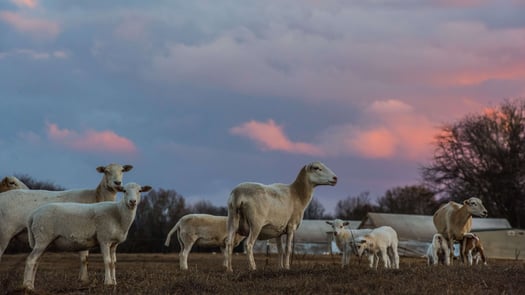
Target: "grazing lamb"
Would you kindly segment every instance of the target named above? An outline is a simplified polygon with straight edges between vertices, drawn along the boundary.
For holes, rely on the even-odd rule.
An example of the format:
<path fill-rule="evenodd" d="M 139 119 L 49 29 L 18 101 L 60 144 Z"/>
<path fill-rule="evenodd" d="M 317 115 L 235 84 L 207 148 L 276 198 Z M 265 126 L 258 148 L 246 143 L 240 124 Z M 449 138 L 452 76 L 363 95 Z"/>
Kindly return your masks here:
<path fill-rule="evenodd" d="M 433 237 L 432 241 L 427 250 L 426 257 L 427 255 L 427 265 L 437 265 L 438 263 L 445 264 L 446 257 L 450 256 L 450 250 L 448 246 L 447 240 L 440 234 L 436 233 Z"/>
<path fill-rule="evenodd" d="M 356 242 L 358 238 L 371 232 L 372 232 L 372 229 L 350 229 L 344 228 L 349 225 L 349 221 L 344 221 L 340 219 L 336 219 L 332 221 L 326 221 L 326 223 L 332 226 L 334 236 L 336 244 L 339 249 L 342 253 L 342 267 L 349 264 L 350 257 L 351 255 L 350 251 L 356 253 Z"/>
<path fill-rule="evenodd" d="M 391 226 L 382 226 L 372 230 L 372 232 L 359 238 L 357 242 L 357 253 L 360 258 L 364 253 L 368 255 L 370 269 L 373 268 L 377 269 L 378 263 L 378 254 L 380 252 L 385 268 L 390 268 L 399 269 L 398 240 L 397 232 Z"/>
<path fill-rule="evenodd" d="M 451 201 L 441 206 L 433 215 L 433 221 L 438 233 L 442 234 L 447 239 L 448 243 L 449 249 L 453 249 L 454 241 L 461 241 L 465 233 L 470 232 L 472 225 L 472 215 L 483 217 L 486 217 L 488 214 L 481 200 L 477 198 L 470 198 L 463 201 L 463 205 L 455 202 Z M 445 264 L 449 266 L 453 253 L 451 250 L 450 256 L 446 257 Z"/>
<path fill-rule="evenodd" d="M 303 219 L 304 211 L 312 199 L 314 188 L 320 185 L 329 185 L 334 186 L 337 182 L 337 176 L 326 166 L 319 162 L 313 162 L 302 167 L 295 180 L 292 184 L 284 184 L 278 183 L 268 185 L 250 182 L 241 183 L 232 190 L 228 202 L 228 235 L 225 254 L 226 271 L 232 272 L 232 254 L 236 233 L 247 237 L 245 244 L 251 270 L 255 270 L 256 266 L 253 254 L 253 247 L 256 240 L 265 240 L 275 238 L 280 249 L 280 237 L 286 234 L 286 244 L 284 262 L 284 268 L 289 269 L 294 234 Z"/>
<path fill-rule="evenodd" d="M 206 214 L 187 214 L 181 218 L 169 232 L 166 238 L 165 246 L 169 246 L 172 235 L 176 232 L 181 249 L 179 255 L 180 270 L 187 270 L 188 266 L 187 262 L 189 253 L 194 245 L 205 247 L 220 247 L 221 252 L 223 253 L 226 245 L 227 231 L 227 216 L 217 216 Z M 245 237 L 237 234 L 235 234 L 234 246 L 237 246 Z"/>
<path fill-rule="evenodd" d="M 29 243 L 33 250 L 27 258 L 24 273 L 23 287 L 27 290 L 33 290 L 37 266 L 40 257 L 51 244 L 59 250 L 66 251 L 77 251 L 88 250 L 99 245 L 103 257 L 105 272 L 104 285 L 116 285 L 115 269 L 116 259 L 116 249 L 119 244 L 126 240 L 129 229 L 135 218 L 137 207 L 140 201 L 141 192 L 147 192 L 151 190 L 151 186 L 141 186 L 135 183 L 129 183 L 118 190 L 125 193 L 120 201 L 112 201 L 89 204 L 75 203 L 48 203 L 38 208 L 30 215 L 27 223 Z"/>
<path fill-rule="evenodd" d="M 468 265 L 472 266 L 474 257 L 478 265 L 480 260 L 481 260 L 485 266 L 487 264 L 483 246 L 478 236 L 472 233 L 465 233 L 462 241 L 460 244 L 460 253 L 461 259 L 464 264 L 466 256 Z"/>
<path fill-rule="evenodd" d="M 10 190 L 19 189 L 29 189 L 24 183 L 17 178 L 13 176 L 6 176 L 1 180 L 0 185 L 0 193 L 2 193 Z"/>
<path fill-rule="evenodd" d="M 97 167 L 97 172 L 104 174 L 98 186 L 94 189 L 81 189 L 61 191 L 33 190 L 22 190 L 18 189 L 2 193 L 0 200 L 0 241 L 0 258 L 7 247 L 11 239 L 25 230 L 29 215 L 37 208 L 42 205 L 53 202 L 67 202 L 90 203 L 105 201 L 114 201 L 116 198 L 117 190 L 121 189 L 122 183 L 123 173 L 131 170 L 134 167 L 130 165 L 108 164 L 110 165 Z M 81 264 L 79 276 L 79 280 L 83 282 L 88 282 L 87 263 L 88 251 L 82 251 L 80 254 Z"/>

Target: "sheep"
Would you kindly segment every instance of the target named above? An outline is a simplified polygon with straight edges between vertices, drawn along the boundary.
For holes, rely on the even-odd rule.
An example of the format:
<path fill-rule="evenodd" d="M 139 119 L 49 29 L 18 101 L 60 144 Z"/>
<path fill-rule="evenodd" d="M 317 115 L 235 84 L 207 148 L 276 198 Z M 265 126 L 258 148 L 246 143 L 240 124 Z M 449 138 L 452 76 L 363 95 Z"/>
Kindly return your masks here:
<path fill-rule="evenodd" d="M 194 245 L 205 247 L 220 247 L 221 252 L 223 253 L 226 245 L 227 231 L 227 216 L 217 216 L 206 214 L 187 214 L 181 218 L 169 232 L 164 245 L 169 246 L 173 234 L 177 233 L 178 240 L 181 248 L 179 255 L 180 270 L 187 270 L 188 266 L 187 262 L 189 253 Z M 237 234 L 235 234 L 234 246 L 237 246 L 245 237 Z"/>
<path fill-rule="evenodd" d="M 1 180 L 0 185 L 0 193 L 2 193 L 10 190 L 19 189 L 29 189 L 24 183 L 17 178 L 13 176 L 6 176 Z"/>
<path fill-rule="evenodd" d="M 461 241 L 465 233 L 470 232 L 472 225 L 472 215 L 483 217 L 487 217 L 488 213 L 480 199 L 472 197 L 463 201 L 463 205 L 455 202 L 451 201 L 441 206 L 433 215 L 433 221 L 438 233 L 442 234 L 447 240 L 449 249 L 453 249 L 454 241 Z M 453 253 L 452 251 L 449 256 L 445 260 L 445 264 L 449 266 Z"/>
<path fill-rule="evenodd" d="M 445 264 L 445 260 L 450 254 L 450 249 L 448 246 L 447 240 L 444 238 L 442 234 L 436 233 L 434 235 L 431 243 L 427 249 L 426 258 L 427 256 L 427 265 L 437 265 L 438 263 Z"/>
<path fill-rule="evenodd" d="M 361 257 L 365 254 L 368 255 L 369 263 L 369 267 L 377 269 L 378 263 L 378 254 L 380 252 L 385 268 L 390 268 L 399 269 L 398 240 L 397 232 L 391 226 L 382 226 L 372 230 L 372 232 L 361 237 L 357 241 L 357 256 Z"/>
<path fill-rule="evenodd" d="M 232 272 L 232 254 L 236 233 L 246 237 L 245 247 L 249 262 L 249 269 L 255 270 L 256 266 L 253 254 L 253 247 L 256 240 L 265 240 L 275 238 L 280 249 L 281 244 L 280 237 L 286 234 L 286 245 L 284 256 L 284 265 L 279 266 L 286 269 L 290 269 L 290 257 L 294 234 L 303 219 L 304 211 L 312 199 L 314 188 L 320 185 L 337 185 L 337 176 L 326 166 L 320 162 L 313 162 L 302 167 L 293 183 L 289 184 L 276 183 L 268 185 L 251 182 L 245 182 L 238 185 L 232 190 L 228 202 L 228 218 L 227 222 L 228 232 L 225 254 L 225 264 L 227 272 Z"/>
<path fill-rule="evenodd" d="M 465 233 L 462 241 L 460 244 L 460 253 L 461 259 L 464 264 L 466 256 L 468 265 L 472 266 L 474 257 L 478 265 L 480 260 L 481 260 L 485 266 L 487 264 L 483 246 L 478 236 L 472 233 Z"/>
<path fill-rule="evenodd" d="M 38 260 L 51 244 L 57 249 L 66 252 L 88 250 L 99 245 L 103 257 L 105 272 L 104 285 L 116 285 L 115 267 L 116 261 L 116 249 L 119 244 L 126 240 L 129 229 L 135 218 L 137 207 L 140 201 L 141 193 L 151 191 L 151 186 L 144 186 L 134 183 L 129 183 L 119 189 L 124 195 L 120 201 L 111 201 L 88 204 L 67 202 L 63 203 L 50 203 L 43 205 L 30 214 L 27 223 L 29 244 L 33 249 L 27 258 L 24 271 L 23 288 L 27 290 L 33 290 Z"/>
<path fill-rule="evenodd" d="M 110 164 L 106 166 L 100 166 L 95 169 L 104 175 L 95 189 L 81 189 L 61 191 L 33 190 L 22 190 L 18 189 L 2 193 L 0 200 L 0 241 L 0 258 L 7 247 L 11 239 L 19 235 L 26 227 L 27 219 L 32 211 L 44 204 L 52 202 L 68 202 L 91 203 L 103 201 L 114 201 L 116 198 L 117 190 L 121 188 L 122 183 L 123 173 L 131 170 L 134 167 L 130 165 Z M 87 270 L 87 263 L 88 251 L 82 251 L 80 254 L 81 265 L 79 275 L 79 280 L 85 283 L 89 282 Z"/>
<path fill-rule="evenodd" d="M 373 229 L 348 229 L 344 227 L 349 225 L 349 221 L 344 221 L 340 219 L 336 219 L 332 221 L 326 221 L 326 223 L 332 226 L 334 238 L 337 246 L 342 253 L 342 267 L 349 264 L 351 254 L 348 252 L 352 251 L 356 254 L 355 243 L 357 238 L 370 233 Z"/>

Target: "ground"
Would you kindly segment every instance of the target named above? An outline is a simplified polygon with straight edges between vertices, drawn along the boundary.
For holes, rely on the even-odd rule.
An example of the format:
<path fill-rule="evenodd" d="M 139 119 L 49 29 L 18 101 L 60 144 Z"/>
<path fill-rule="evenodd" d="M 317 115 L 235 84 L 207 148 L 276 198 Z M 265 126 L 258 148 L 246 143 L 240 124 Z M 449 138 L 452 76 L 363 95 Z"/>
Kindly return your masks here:
<path fill-rule="evenodd" d="M 117 287 L 107 287 L 103 285 L 104 269 L 100 254 L 92 254 L 89 258 L 89 270 L 91 281 L 87 286 L 77 282 L 80 261 L 77 253 L 46 253 L 42 258 L 36 275 L 35 294 L 234 294 L 488 294 L 525 294 L 525 260 L 502 260 L 490 259 L 488 265 L 469 267 L 459 264 L 448 267 L 442 266 L 428 267 L 424 258 L 401 258 L 400 270 L 370 270 L 366 261 L 353 257 L 350 266 L 342 269 L 340 265 L 340 256 L 320 255 L 294 255 L 291 270 L 286 271 L 277 269 L 277 259 L 274 254 L 268 258 L 264 255 L 256 255 L 258 271 L 248 271 L 247 257 L 243 254 L 235 255 L 233 263 L 234 273 L 225 273 L 222 266 L 223 255 L 219 254 L 203 253 L 191 253 L 188 261 L 189 271 L 179 271 L 177 254 L 117 254 Z M 15 255 L 4 255 L 0 264 L 0 294 L 25 294 L 21 289 L 26 253 Z"/>

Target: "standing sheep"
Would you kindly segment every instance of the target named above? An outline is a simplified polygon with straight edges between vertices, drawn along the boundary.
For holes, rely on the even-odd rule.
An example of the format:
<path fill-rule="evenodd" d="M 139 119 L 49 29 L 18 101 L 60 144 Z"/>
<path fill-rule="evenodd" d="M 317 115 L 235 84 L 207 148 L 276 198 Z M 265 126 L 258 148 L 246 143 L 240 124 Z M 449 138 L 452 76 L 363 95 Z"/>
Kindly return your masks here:
<path fill-rule="evenodd" d="M 437 233 L 433 236 L 432 242 L 427 249 L 426 257 L 427 255 L 427 265 L 436 265 L 439 263 L 445 264 L 446 259 L 450 254 L 450 249 L 448 248 L 448 244 L 445 238 L 441 234 Z"/>
<path fill-rule="evenodd" d="M 0 193 L 2 193 L 10 190 L 19 189 L 29 189 L 24 183 L 17 178 L 13 176 L 5 176 L 0 182 Z"/>
<path fill-rule="evenodd" d="M 122 186 L 123 173 L 131 170 L 134 167 L 130 165 L 108 164 L 110 165 L 97 167 L 97 171 L 103 175 L 102 179 L 95 189 L 81 189 L 61 191 L 33 190 L 24 190 L 18 189 L 2 193 L 0 200 L 0 259 L 12 238 L 21 234 L 26 227 L 29 215 L 37 208 L 42 205 L 53 202 L 67 202 L 90 203 L 105 201 L 115 201 L 117 192 Z M 88 251 L 81 251 L 80 256 L 81 264 L 79 276 L 79 280 L 83 282 L 88 282 L 87 263 Z"/>
<path fill-rule="evenodd" d="M 398 240 L 397 232 L 391 226 L 382 226 L 377 228 L 376 228 L 369 234 L 362 236 L 357 242 L 357 248 L 358 256 L 360 257 L 365 254 L 368 255 L 370 269 L 373 268 L 377 269 L 378 263 L 378 254 L 380 252 L 385 268 L 390 268 L 399 269 Z"/>
<path fill-rule="evenodd" d="M 484 252 L 484 248 L 479 238 L 476 234 L 472 233 L 465 233 L 463 239 L 460 244 L 460 254 L 462 263 L 465 263 L 465 257 L 466 257 L 468 265 L 472 267 L 474 258 L 475 258 L 476 264 L 478 264 L 480 260 L 483 262 L 483 266 L 487 264 L 486 259 Z"/>
<path fill-rule="evenodd" d="M 370 233 L 373 229 L 350 229 L 344 228 L 349 225 L 349 221 L 344 221 L 340 219 L 336 219 L 332 221 L 326 221 L 326 223 L 332 226 L 333 232 L 335 239 L 336 244 L 339 249 L 342 253 L 342 267 L 349 264 L 350 257 L 352 252 L 357 253 L 356 246 L 356 241 L 362 236 Z"/>
<path fill-rule="evenodd" d="M 451 201 L 441 206 L 433 215 L 433 221 L 438 233 L 442 234 L 447 240 L 449 249 L 453 249 L 454 241 L 461 241 L 465 233 L 470 232 L 472 227 L 472 215 L 483 217 L 487 217 L 488 213 L 480 199 L 473 197 L 463 201 L 463 205 Z M 449 266 L 453 253 L 451 250 L 451 254 L 446 259 L 445 264 Z"/>
<path fill-rule="evenodd" d="M 102 253 L 105 270 L 104 285 L 116 285 L 115 269 L 116 257 L 116 249 L 119 244 L 126 240 L 129 229 L 135 217 L 137 207 L 140 201 L 141 192 L 147 192 L 151 190 L 151 186 L 141 186 L 135 183 L 129 183 L 118 190 L 125 193 L 120 201 L 110 201 L 91 204 L 73 203 L 49 203 L 38 208 L 30 215 L 27 223 L 29 243 L 33 250 L 27 258 L 24 273 L 23 287 L 28 290 L 33 290 L 36 272 L 39 258 L 52 243 L 58 250 L 67 251 L 77 251 L 88 250 L 98 245 Z"/>
<path fill-rule="evenodd" d="M 253 254 L 253 247 L 257 239 L 264 240 L 281 237 L 286 234 L 286 244 L 284 262 L 284 268 L 289 269 L 294 234 L 303 219 L 304 211 L 312 199 L 314 188 L 320 185 L 329 185 L 334 186 L 337 182 L 337 176 L 326 166 L 319 162 L 313 162 L 302 167 L 295 181 L 291 184 L 284 184 L 278 183 L 268 185 L 250 182 L 241 183 L 232 190 L 228 202 L 228 235 L 225 254 L 226 271 L 232 272 L 232 253 L 236 234 L 247 236 L 245 246 L 251 270 L 255 270 L 256 266 Z"/>
<path fill-rule="evenodd" d="M 227 216 L 217 216 L 206 214 L 188 214 L 183 216 L 170 231 L 166 237 L 165 246 L 169 246 L 172 235 L 176 232 L 181 249 L 179 255 L 180 270 L 187 270 L 188 266 L 187 262 L 189 253 L 194 245 L 205 247 L 220 247 L 221 252 L 224 254 L 226 244 L 227 232 Z M 235 236 L 234 246 L 237 246 L 245 237 L 237 234 Z"/>

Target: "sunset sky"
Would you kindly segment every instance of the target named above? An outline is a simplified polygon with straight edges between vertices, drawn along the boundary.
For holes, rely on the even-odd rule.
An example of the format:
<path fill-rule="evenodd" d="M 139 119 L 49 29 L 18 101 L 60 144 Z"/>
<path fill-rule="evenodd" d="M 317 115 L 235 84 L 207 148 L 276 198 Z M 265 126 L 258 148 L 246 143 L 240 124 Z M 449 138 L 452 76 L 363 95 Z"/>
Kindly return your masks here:
<path fill-rule="evenodd" d="M 95 167 L 113 162 L 135 166 L 123 180 L 177 191 L 189 201 L 208 200 L 219 206 L 225 206 L 230 190 L 243 181 L 291 183 L 303 165 L 315 160 L 322 161 L 339 176 L 337 187 L 317 187 L 315 196 L 330 214 L 338 201 L 368 190 L 373 200 L 393 187 L 417 184 L 421 178 L 419 168 L 432 158 L 434 138 L 443 124 L 452 123 L 470 114 L 483 112 L 510 98 L 525 98 L 525 0 L 338 0 L 196 1 L 5 0 L 0 2 L 0 131 L 0 175 L 26 174 L 38 180 L 49 181 L 69 189 L 95 187 L 101 179 Z"/>

